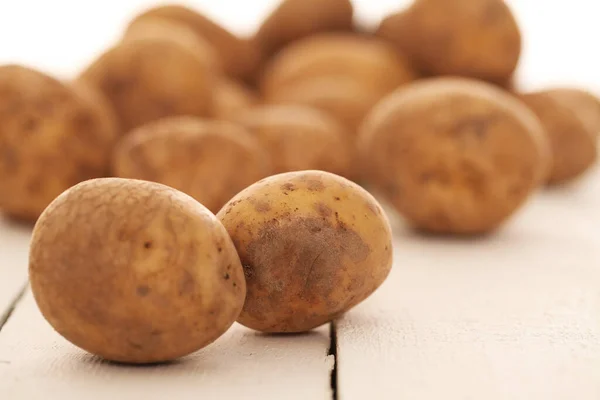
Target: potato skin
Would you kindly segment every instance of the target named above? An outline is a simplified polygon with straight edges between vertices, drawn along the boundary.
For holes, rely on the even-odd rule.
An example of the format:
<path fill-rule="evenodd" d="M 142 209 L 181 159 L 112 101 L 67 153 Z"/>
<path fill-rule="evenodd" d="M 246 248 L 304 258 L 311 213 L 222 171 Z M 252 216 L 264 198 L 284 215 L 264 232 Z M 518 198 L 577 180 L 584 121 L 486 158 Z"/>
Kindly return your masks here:
<path fill-rule="evenodd" d="M 558 87 L 560 88 L 549 89 L 548 91 L 554 99 L 562 104 L 566 107 L 573 109 L 581 119 L 590 133 L 595 136 L 600 136 L 600 99 L 594 94 L 586 90 L 576 88 Z"/>
<path fill-rule="evenodd" d="M 231 197 L 249 185 L 269 175 L 271 169 L 266 152 L 248 132 L 236 124 L 218 121 L 208 121 L 191 117 L 171 117 L 145 125 L 134 131 L 117 144 L 113 159 L 113 172 L 117 177 L 148 180 L 168 185 L 190 195 L 213 212 L 217 212 Z"/>
<path fill-rule="evenodd" d="M 407 220 L 412 226 L 424 231 L 447 234 L 482 234 L 497 228 L 516 210 L 543 181 L 549 167 L 549 149 L 540 122 L 524 104 L 493 85 L 474 80 L 457 78 L 432 78 L 408 86 L 393 93 L 376 106 L 366 120 L 360 136 L 368 180 Z"/>
<path fill-rule="evenodd" d="M 457 75 L 497 82 L 503 82 L 511 76 L 518 63 L 522 47 L 520 30 L 512 13 L 503 0 L 416 0 L 409 9 L 384 19 L 377 32 L 378 36 L 389 40 L 408 53 L 416 63 L 420 70 L 433 75 Z"/>
<path fill-rule="evenodd" d="M 217 52 L 224 69 L 227 74 L 235 78 L 246 80 L 253 78 L 257 68 L 261 61 L 261 56 L 257 46 L 254 41 L 238 37 L 205 16 L 198 13 L 192 9 L 177 5 L 165 5 L 150 9 L 134 18 L 130 24 L 134 24 L 147 18 L 164 18 L 184 25 L 192 29 L 198 36 L 207 40 L 214 48 Z"/>
<path fill-rule="evenodd" d="M 215 88 L 214 101 L 214 110 L 213 114 L 216 119 L 227 120 L 235 120 L 242 112 L 255 106 L 259 103 L 259 97 L 254 91 L 240 82 L 230 79 L 222 78 Z"/>
<path fill-rule="evenodd" d="M 80 348 L 109 360 L 128 363 L 153 363 L 167 361 L 186 355 L 211 343 L 229 328 L 241 311 L 246 291 L 242 267 L 229 236 L 214 215 L 191 198 L 173 189 L 155 183 L 113 178 L 83 181 L 57 198 L 41 216 L 33 232 L 29 266 L 31 285 L 35 299 L 43 315 L 58 333 Z"/>
<path fill-rule="evenodd" d="M 13 65 L 0 66 L 0 209 L 13 217 L 28 221 L 35 221 L 43 210 L 57 196 L 72 185 L 87 179 L 104 176 L 108 173 L 110 152 L 118 134 L 110 109 L 104 107 L 92 90 L 60 82 L 42 73 L 23 66 Z"/>
<path fill-rule="evenodd" d="M 238 322 L 250 328 L 266 332 L 304 332 L 330 321 L 365 299 L 381 285 L 389 273 L 392 262 L 391 230 L 387 219 L 378 203 L 370 194 L 357 185 L 341 177 L 321 171 L 301 171 L 276 175 L 265 179 L 239 193 L 217 214 L 234 241 L 243 266 L 247 284 L 246 301 Z"/>
<path fill-rule="evenodd" d="M 272 55 L 293 41 L 323 32 L 340 31 L 351 31 L 353 27 L 353 7 L 350 0 L 284 0 L 267 18 L 260 27 L 255 37 L 266 55 Z"/>
<path fill-rule="evenodd" d="M 552 156 L 552 166 L 547 180 L 549 184 L 558 184 L 572 180 L 580 176 L 595 164 L 598 156 L 597 143 L 597 114 L 588 114 L 588 109 L 581 107 L 580 103 L 573 101 L 573 93 L 555 89 L 524 94 L 520 98 L 538 115 L 551 146 Z"/>
<path fill-rule="evenodd" d="M 287 87 L 301 84 L 316 78 L 344 78 L 366 87 L 380 97 L 395 89 L 399 86 L 415 79 L 415 72 L 404 57 L 390 45 L 377 39 L 361 36 L 354 34 L 329 33 L 312 36 L 299 41 L 285 48 L 274 57 L 265 68 L 261 86 L 263 93 L 268 97 L 286 91 Z"/>
<path fill-rule="evenodd" d="M 86 70 L 82 74 L 79 79 L 100 91 L 109 100 L 119 119 L 121 127 L 126 131 L 149 122 L 165 117 L 177 115 L 208 116 L 212 113 L 213 102 L 214 74 L 200 54 L 192 51 L 188 47 L 168 38 L 160 38 L 125 41 L 107 51 Z"/>
<path fill-rule="evenodd" d="M 334 118 L 319 110 L 308 107 L 292 105 L 267 105 L 254 108 L 243 113 L 235 120 L 247 128 L 268 152 L 271 158 L 274 173 L 280 173 L 304 170 L 321 170 L 348 177 L 350 173 L 352 148 L 345 137 L 344 129 Z"/>

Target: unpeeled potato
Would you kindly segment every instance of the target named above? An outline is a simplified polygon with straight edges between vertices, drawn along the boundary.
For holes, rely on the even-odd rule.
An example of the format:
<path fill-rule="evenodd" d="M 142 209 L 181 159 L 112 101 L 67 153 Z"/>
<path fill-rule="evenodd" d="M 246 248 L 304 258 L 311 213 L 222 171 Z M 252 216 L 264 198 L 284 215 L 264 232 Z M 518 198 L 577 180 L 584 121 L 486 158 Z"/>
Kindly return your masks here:
<path fill-rule="evenodd" d="M 217 84 L 215 88 L 214 99 L 214 109 L 213 114 L 216 119 L 231 120 L 236 118 L 246 110 L 255 107 L 259 102 L 259 96 L 252 89 L 240 82 L 225 78 L 222 78 Z"/>
<path fill-rule="evenodd" d="M 239 115 L 236 121 L 245 126 L 269 153 L 274 173 L 279 173 L 303 170 L 322 170 L 345 176 L 349 176 L 352 165 L 351 155 L 353 150 L 345 137 L 344 128 L 334 119 L 325 113 L 313 108 L 293 105 L 269 105 L 254 108 Z"/>
<path fill-rule="evenodd" d="M 260 52 L 253 40 L 240 38 L 205 16 L 191 9 L 178 5 L 165 5 L 152 8 L 135 17 L 131 23 L 135 24 L 147 18 L 162 18 L 182 24 L 190 28 L 199 36 L 207 40 L 214 48 L 218 54 L 221 62 L 226 73 L 232 77 L 246 80 L 252 79 L 261 60 Z"/>
<path fill-rule="evenodd" d="M 387 219 L 377 201 L 361 187 L 336 175 L 320 171 L 301 171 L 276 175 L 265 179 L 243 190 L 217 214 L 234 242 L 242 263 L 247 284 L 247 294 L 243 310 L 237 321 L 246 326 L 264 332 L 303 332 L 333 320 L 368 297 L 384 282 L 391 268 L 392 258 L 391 230 Z"/>
<path fill-rule="evenodd" d="M 521 99 L 536 113 L 543 125 L 552 150 L 552 166 L 548 178 L 548 183 L 553 184 L 562 183 L 579 177 L 595 163 L 598 157 L 597 140 L 599 125 L 600 109 L 593 110 L 599 104 L 585 92 L 563 89 L 552 89 L 522 95 Z"/>
<path fill-rule="evenodd" d="M 256 140 L 242 127 L 229 122 L 209 121 L 191 117 L 174 117 L 161 120 L 142 126 L 122 139 L 117 145 L 113 159 L 113 171 L 117 177 L 140 179 L 162 183 L 182 191 L 198 200 L 211 211 L 216 212 L 232 197 L 242 189 L 268 175 L 270 171 L 269 156 Z"/>
<path fill-rule="evenodd" d="M 64 83 L 42 73 L 23 66 L 5 65 L 0 67 L 0 210 L 20 219 L 34 221 L 51 201 L 70 186 L 87 179 L 105 176 L 108 172 L 110 152 L 117 138 L 118 132 L 114 116 L 98 94 L 88 87 Z"/>
<path fill-rule="evenodd" d="M 266 55 L 272 55 L 293 41 L 322 32 L 341 31 L 351 31 L 353 27 L 353 6 L 349 0 L 283 0 L 279 5 L 267 18 L 262 24 L 256 34 L 257 41 Z"/>
<path fill-rule="evenodd" d="M 193 352 L 211 343 L 227 330 L 239 315 L 245 297 L 246 287 L 241 264 L 233 244 L 222 224 L 204 207 L 188 196 L 171 188 L 154 183 L 113 178 L 105 178 L 83 182 L 68 190 L 51 203 L 39 219 L 33 232 L 29 262 L 30 281 L 34 297 L 44 317 L 66 339 L 83 349 L 109 360 L 136 364 L 169 361 Z"/>

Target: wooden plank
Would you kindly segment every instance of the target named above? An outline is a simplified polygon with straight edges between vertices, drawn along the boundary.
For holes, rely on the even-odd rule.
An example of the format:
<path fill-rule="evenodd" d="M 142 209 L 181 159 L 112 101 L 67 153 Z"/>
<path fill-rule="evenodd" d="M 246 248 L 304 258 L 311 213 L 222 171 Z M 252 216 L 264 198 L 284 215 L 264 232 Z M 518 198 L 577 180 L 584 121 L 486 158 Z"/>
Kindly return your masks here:
<path fill-rule="evenodd" d="M 27 280 L 28 256 L 28 250 L 31 230 L 30 227 L 20 225 L 8 220 L 0 214 L 0 329 L 1 329 L 9 311 L 22 290 Z"/>
<path fill-rule="evenodd" d="M 575 186 L 543 192 L 497 235 L 476 240 L 449 240 L 419 237 L 397 226 L 395 264 L 390 278 L 374 296 L 340 320 L 337 326 L 337 378 L 339 398 L 345 400 L 372 398 L 381 399 L 487 399 L 596 400 L 600 398 L 600 206 L 600 169 Z"/>
<path fill-rule="evenodd" d="M 236 324 L 222 337 L 210 346 L 193 355 L 168 365 L 145 367 L 132 367 L 116 365 L 104 362 L 76 348 L 54 332 L 41 316 L 31 294 L 27 293 L 26 297 L 11 317 L 0 334 L 0 399 L 47 399 L 49 395 L 66 400 L 103 400 L 144 398 L 145 400 L 175 398 L 179 400 L 218 399 L 331 399 L 330 376 L 334 360 L 328 353 L 330 342 L 328 326 L 305 335 L 271 336 L 257 333 Z"/>

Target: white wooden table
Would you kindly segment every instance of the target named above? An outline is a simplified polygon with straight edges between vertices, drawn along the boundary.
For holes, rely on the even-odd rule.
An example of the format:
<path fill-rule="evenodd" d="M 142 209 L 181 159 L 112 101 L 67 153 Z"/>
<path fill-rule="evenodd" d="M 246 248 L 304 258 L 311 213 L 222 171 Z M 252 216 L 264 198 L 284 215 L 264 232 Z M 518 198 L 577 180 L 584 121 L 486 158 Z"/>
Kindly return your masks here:
<path fill-rule="evenodd" d="M 283 336 L 262 335 L 236 325 L 213 345 L 179 362 L 155 367 L 125 367 L 103 362 L 72 346 L 52 330 L 39 313 L 26 286 L 29 230 L 0 218 L 0 400 L 75 399 L 237 399 L 393 399 L 426 400 L 483 399 L 600 400 L 600 168 L 568 188 L 542 191 L 497 234 L 478 240 L 446 240 L 414 236 L 395 220 L 395 262 L 391 276 L 376 294 L 335 323 L 305 335 Z M 0 38 L 16 38 L 0 45 L 0 62 L 17 61 L 38 65 L 54 73 L 70 76 L 118 34 L 117 30 L 132 12 L 149 1 L 100 2 L 23 0 L 19 2 L 0 2 Z M 600 24 L 595 23 L 597 5 L 587 0 L 546 1 L 542 12 L 538 2 L 514 0 L 513 5 L 522 23 L 527 40 L 520 79 L 528 88 L 565 81 L 600 88 L 600 60 L 590 47 L 600 35 Z M 268 10 L 272 0 L 245 2 L 237 0 L 195 1 L 237 31 L 249 31 L 254 21 Z M 401 0 L 355 1 L 365 20 L 373 22 Z M 74 12 L 83 17 L 79 20 L 67 17 Z"/>

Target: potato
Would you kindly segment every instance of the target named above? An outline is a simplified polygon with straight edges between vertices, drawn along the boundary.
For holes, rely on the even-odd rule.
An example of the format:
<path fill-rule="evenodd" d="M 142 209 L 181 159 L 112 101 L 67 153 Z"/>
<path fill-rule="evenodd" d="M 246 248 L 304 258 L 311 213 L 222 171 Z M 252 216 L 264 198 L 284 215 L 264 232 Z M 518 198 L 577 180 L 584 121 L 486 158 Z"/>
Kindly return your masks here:
<path fill-rule="evenodd" d="M 258 95 L 242 83 L 230 79 L 224 78 L 216 85 L 214 97 L 214 109 L 213 113 L 216 119 L 229 120 L 235 119 L 241 112 L 253 107 L 259 103 Z"/>
<path fill-rule="evenodd" d="M 364 118 L 371 109 L 380 99 L 381 95 L 370 90 L 365 86 L 350 79 L 326 77 L 307 81 L 290 86 L 267 99 L 269 104 L 294 104 L 312 107 L 328 113 L 344 126 L 349 143 L 354 143 L 357 130 Z"/>
<path fill-rule="evenodd" d="M 153 40 L 159 39 L 174 40 L 179 44 L 198 54 L 200 60 L 205 62 L 207 68 L 214 70 L 215 73 L 222 69 L 221 61 L 214 47 L 204 38 L 196 34 L 194 30 L 187 26 L 177 22 L 163 18 L 154 17 L 148 17 L 131 22 L 127 28 L 122 39 L 123 42 L 148 39 Z"/>
<path fill-rule="evenodd" d="M 268 175 L 270 171 L 267 153 L 245 129 L 233 123 L 216 121 L 207 121 L 191 117 L 171 117 L 142 126 L 121 140 L 116 147 L 113 159 L 113 171 L 116 176 L 123 178 L 132 178 L 158 182 L 180 190 L 196 199 L 210 210 L 216 212 L 232 197 L 242 189 Z"/>
<path fill-rule="evenodd" d="M 44 212 L 36 224 L 32 237 L 29 266 L 31 286 L 36 301 L 44 317 L 61 335 L 78 347 L 109 360 L 128 363 L 156 363 L 175 359 L 193 352 L 211 343 L 227 330 L 238 316 L 243 305 L 246 289 L 242 266 L 231 240 L 223 226 L 207 209 L 188 196 L 171 188 L 156 183 L 105 177 L 80 183 L 59 196 Z"/>
<path fill-rule="evenodd" d="M 600 135 L 600 99 L 590 92 L 582 89 L 570 88 L 561 87 L 549 90 L 549 91 L 556 100 L 568 107 L 572 108 L 582 120 L 585 125 L 587 130 L 593 135 L 597 136 Z"/>
<path fill-rule="evenodd" d="M 134 18 L 131 24 L 135 24 L 147 18 L 164 18 L 184 25 L 194 30 L 197 35 L 207 40 L 215 49 L 227 74 L 235 78 L 244 79 L 249 79 L 253 77 L 261 60 L 261 56 L 258 47 L 253 40 L 243 39 L 238 37 L 205 16 L 198 13 L 191 9 L 177 5 L 165 5 L 150 9 Z"/>
<path fill-rule="evenodd" d="M 175 41 L 166 38 L 160 39 L 156 38 L 126 41 L 107 51 L 84 72 L 79 79 L 100 90 L 111 103 L 117 114 L 121 127 L 127 131 L 144 124 L 165 117 L 179 115 L 207 116 L 212 113 L 213 101 L 214 75 L 201 55 Z"/>
<path fill-rule="evenodd" d="M 0 210 L 19 219 L 34 221 L 55 197 L 74 184 L 90 178 L 105 176 L 108 172 L 110 153 L 118 133 L 109 109 L 103 107 L 100 99 L 88 88 L 72 86 L 24 66 L 5 65 L 0 67 Z"/>
<path fill-rule="evenodd" d="M 530 93 L 521 96 L 522 100 L 536 113 L 545 129 L 552 151 L 552 167 L 547 179 L 549 184 L 556 184 L 565 182 L 579 177 L 595 163 L 597 158 L 597 143 L 598 113 L 587 114 L 589 109 L 581 106 L 577 98 L 574 102 L 573 92 L 560 90 L 549 90 Z M 583 96 L 583 92 L 578 92 Z"/>
<path fill-rule="evenodd" d="M 402 214 L 412 226 L 424 231 L 448 234 L 478 234 L 488 232 L 498 227 L 521 206 L 533 191 L 540 186 L 549 166 L 549 149 L 540 122 L 528 108 L 514 97 L 493 85 L 465 78 L 432 78 L 411 85 L 388 96 L 372 110 L 361 130 L 360 137 L 369 183 Z"/>
<path fill-rule="evenodd" d="M 351 164 L 351 149 L 341 125 L 330 116 L 313 108 L 301 106 L 267 105 L 249 110 L 241 114 L 236 121 L 245 126 L 258 140 L 268 152 L 271 158 L 274 173 L 279 173 L 311 169 L 328 171 L 344 176 L 348 176 Z"/>
<path fill-rule="evenodd" d="M 518 63 L 521 51 L 521 34 L 515 19 L 510 10 L 503 0 L 415 0 L 414 4 L 408 9 L 384 19 L 376 34 L 393 42 L 402 50 L 408 52 L 420 69 L 427 73 L 437 75 L 459 75 L 497 82 L 502 82 L 512 75 Z"/>
<path fill-rule="evenodd" d="M 380 97 L 415 78 L 415 73 L 403 57 L 389 45 L 381 41 L 353 34 L 330 33 L 317 35 L 299 41 L 287 47 L 274 57 L 272 61 L 266 66 L 261 84 L 262 91 L 268 97 L 286 91 L 288 87 L 304 83 L 312 79 L 327 77 L 349 79 L 370 89 Z"/>
<path fill-rule="evenodd" d="M 265 332 L 304 332 L 332 320 L 364 300 L 382 284 L 390 270 L 392 262 L 391 230 L 388 221 L 376 200 L 358 185 L 336 175 L 320 171 L 300 171 L 276 175 L 265 179 L 240 192 L 217 214 L 234 241 L 243 266 L 248 290 L 244 307 L 237 321 L 250 328 Z"/>
<path fill-rule="evenodd" d="M 283 0 L 277 8 L 268 16 L 259 29 L 256 35 L 257 40 L 266 55 L 272 55 L 283 47 L 296 40 L 322 32 L 339 31 L 351 31 L 353 27 L 353 8 L 350 0 Z"/>

